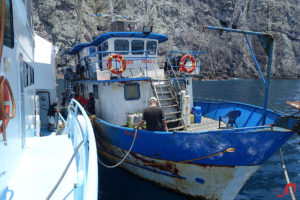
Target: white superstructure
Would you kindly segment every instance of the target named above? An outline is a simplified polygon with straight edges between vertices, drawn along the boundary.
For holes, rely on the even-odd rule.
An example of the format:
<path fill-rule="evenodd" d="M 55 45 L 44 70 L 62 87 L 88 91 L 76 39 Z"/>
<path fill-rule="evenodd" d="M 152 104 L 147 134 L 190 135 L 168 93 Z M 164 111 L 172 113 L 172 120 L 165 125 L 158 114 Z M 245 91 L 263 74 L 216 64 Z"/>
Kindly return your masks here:
<path fill-rule="evenodd" d="M 31 0 L 7 0 L 0 2 L 1 11 L 1 3 L 5 3 L 5 15 L 0 20 L 5 20 L 3 53 L 1 58 L 0 73 L 0 121 L 1 125 L 0 136 L 0 199 L 46 199 L 62 174 L 73 154 L 75 156 L 62 182 L 54 192 L 52 199 L 97 199 L 98 183 L 97 159 L 94 135 L 90 122 L 82 107 L 75 102 L 69 108 L 68 118 L 62 135 L 57 135 L 53 132 L 50 136 L 40 137 L 41 133 L 48 123 L 47 115 L 50 104 L 57 101 L 56 90 L 56 74 L 55 55 L 58 49 L 50 42 L 35 34 L 32 27 Z M 78 146 L 78 152 L 73 153 Z"/>

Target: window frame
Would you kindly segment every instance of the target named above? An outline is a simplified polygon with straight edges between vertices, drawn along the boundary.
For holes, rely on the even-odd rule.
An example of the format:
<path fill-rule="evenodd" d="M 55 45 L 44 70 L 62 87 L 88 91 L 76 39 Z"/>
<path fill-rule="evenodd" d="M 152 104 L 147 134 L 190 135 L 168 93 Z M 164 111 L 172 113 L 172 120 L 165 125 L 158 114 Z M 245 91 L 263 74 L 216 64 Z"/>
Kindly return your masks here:
<path fill-rule="evenodd" d="M 147 40 L 146 45 L 146 51 L 148 51 L 148 43 L 153 42 L 157 43 L 156 44 L 155 53 L 153 54 L 150 53 L 150 51 L 146 54 L 149 55 L 157 55 L 157 51 L 158 45 L 157 41 L 153 40 Z"/>
<path fill-rule="evenodd" d="M 140 99 L 141 96 L 140 91 L 140 84 L 138 83 L 125 83 L 124 86 L 124 99 L 127 101 L 136 100 Z M 126 94 L 126 87 L 129 86 L 134 86 L 132 85 L 136 85 L 138 90 L 138 94 L 137 95 L 139 96 L 135 97 L 129 98 L 128 97 Z"/>
<path fill-rule="evenodd" d="M 118 51 L 118 53 L 123 55 L 127 55 L 130 53 L 125 51 L 130 51 L 130 45 L 131 47 L 130 42 L 130 40 L 126 39 L 115 39 L 114 42 L 114 51 Z M 116 42 L 118 41 L 127 41 L 128 43 L 128 49 L 126 50 L 117 50 L 116 47 Z"/>
<path fill-rule="evenodd" d="M 145 41 L 143 40 L 133 39 L 135 40 L 131 40 L 130 44 L 131 50 L 132 51 L 144 51 L 145 49 Z M 136 41 L 138 41 L 143 43 L 143 47 L 142 50 L 133 50 L 133 43 Z M 145 53 L 143 52 L 131 52 L 132 55 L 142 55 Z"/>
<path fill-rule="evenodd" d="M 89 57 L 96 57 L 96 53 L 95 55 L 96 51 L 96 47 L 91 47 L 87 48 L 89 49 Z"/>

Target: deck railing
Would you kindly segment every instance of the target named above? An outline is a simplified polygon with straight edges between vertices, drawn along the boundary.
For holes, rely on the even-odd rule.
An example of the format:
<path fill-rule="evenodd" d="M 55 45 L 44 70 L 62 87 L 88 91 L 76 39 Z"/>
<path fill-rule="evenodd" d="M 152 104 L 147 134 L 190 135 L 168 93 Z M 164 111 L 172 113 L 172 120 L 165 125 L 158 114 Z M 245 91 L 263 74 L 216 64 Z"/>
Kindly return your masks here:
<path fill-rule="evenodd" d="M 68 134 L 72 141 L 74 150 L 79 146 L 78 152 L 76 153 L 75 158 L 77 170 L 77 180 L 76 187 L 74 187 L 74 199 L 97 199 L 98 183 L 98 173 L 97 156 L 97 152 L 94 133 L 90 120 L 83 107 L 76 100 L 72 99 L 69 105 L 68 110 L 68 116 L 63 134 Z M 82 144 L 80 147 L 80 142 Z"/>

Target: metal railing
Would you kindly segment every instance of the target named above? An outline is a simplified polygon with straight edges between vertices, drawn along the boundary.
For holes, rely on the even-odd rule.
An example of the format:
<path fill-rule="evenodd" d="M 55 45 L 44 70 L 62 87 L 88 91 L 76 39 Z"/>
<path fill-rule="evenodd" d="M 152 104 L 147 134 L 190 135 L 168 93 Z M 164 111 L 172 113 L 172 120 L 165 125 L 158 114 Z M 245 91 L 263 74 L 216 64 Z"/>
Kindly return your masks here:
<path fill-rule="evenodd" d="M 83 107 L 76 100 L 72 99 L 68 107 L 68 116 L 63 134 L 68 134 L 72 142 L 74 150 L 82 143 L 83 146 L 81 146 L 75 156 L 75 158 L 77 169 L 77 181 L 76 186 L 73 190 L 74 194 L 74 199 L 97 199 L 98 183 L 98 171 L 97 156 L 97 152 L 94 133 L 90 120 Z"/>

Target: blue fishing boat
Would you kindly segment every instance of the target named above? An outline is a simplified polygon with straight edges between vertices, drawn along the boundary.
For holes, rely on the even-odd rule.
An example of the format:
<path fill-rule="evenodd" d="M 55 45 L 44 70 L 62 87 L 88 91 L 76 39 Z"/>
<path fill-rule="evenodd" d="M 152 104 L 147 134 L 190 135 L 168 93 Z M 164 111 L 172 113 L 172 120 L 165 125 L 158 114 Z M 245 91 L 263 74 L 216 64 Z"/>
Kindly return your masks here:
<path fill-rule="evenodd" d="M 292 116 L 286 116 L 280 113 L 267 109 L 269 87 L 274 39 L 272 35 L 264 33 L 205 26 L 205 30 L 214 29 L 220 32 L 226 31 L 239 33 L 243 34 L 255 60 L 266 89 L 264 108 L 237 102 L 218 102 L 205 100 L 201 101 L 193 98 L 192 76 L 200 74 L 200 56 L 206 52 L 192 51 L 169 51 L 165 64 L 158 62 L 158 44 L 168 40 L 167 35 L 151 33 L 151 27 L 143 27 L 142 31 L 137 30 L 134 22 L 115 21 L 112 25 L 112 32 L 101 34 L 89 43 L 78 44 L 67 50 L 64 55 L 67 59 L 75 58 L 76 67 L 66 63 L 65 68 L 66 87 L 70 93 L 74 92 L 88 99 L 88 93 L 93 93 L 95 100 L 95 114 L 92 119 L 96 134 L 99 163 L 111 168 L 119 166 L 142 178 L 188 196 L 206 199 L 234 199 L 244 184 L 296 131 L 299 124 L 299 118 Z M 141 114 L 148 105 L 151 96 L 156 97 L 159 105 L 164 111 L 167 123 L 167 131 L 153 131 L 132 128 L 139 122 Z M 258 37 L 269 58 L 266 79 L 262 74 L 248 39 L 249 34 Z M 103 158 L 109 159 L 113 165 L 104 164 Z"/>

